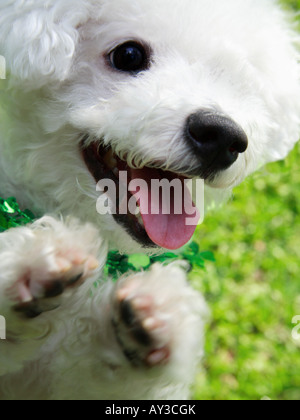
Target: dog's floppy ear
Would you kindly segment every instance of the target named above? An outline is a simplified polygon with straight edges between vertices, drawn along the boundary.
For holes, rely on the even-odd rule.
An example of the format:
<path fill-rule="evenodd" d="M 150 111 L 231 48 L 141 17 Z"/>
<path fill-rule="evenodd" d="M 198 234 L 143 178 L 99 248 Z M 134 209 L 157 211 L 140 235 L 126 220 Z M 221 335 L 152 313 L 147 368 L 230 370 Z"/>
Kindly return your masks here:
<path fill-rule="evenodd" d="M 0 7 L 0 55 L 5 57 L 8 72 L 13 77 L 27 82 L 26 86 L 30 89 L 39 88 L 49 82 L 63 80 L 67 75 L 71 65 L 78 38 L 78 32 L 76 28 L 89 16 L 88 0 L 33 0 L 26 2 L 15 0 L 2 0 Z"/>

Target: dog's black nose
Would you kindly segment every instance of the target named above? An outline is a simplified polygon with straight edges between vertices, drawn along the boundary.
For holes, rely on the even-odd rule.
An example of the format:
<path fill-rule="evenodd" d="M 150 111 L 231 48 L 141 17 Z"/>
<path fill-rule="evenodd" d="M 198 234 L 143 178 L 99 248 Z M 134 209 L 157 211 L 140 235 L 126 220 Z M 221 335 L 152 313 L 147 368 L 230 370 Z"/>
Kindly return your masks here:
<path fill-rule="evenodd" d="M 209 169 L 210 173 L 209 175 L 228 168 L 236 161 L 239 155 L 247 150 L 248 144 L 248 139 L 246 134 L 240 126 L 228 117 L 215 113 L 201 110 L 189 116 L 186 127 L 186 138 L 192 145 L 194 150 L 198 156 L 204 173 Z"/>

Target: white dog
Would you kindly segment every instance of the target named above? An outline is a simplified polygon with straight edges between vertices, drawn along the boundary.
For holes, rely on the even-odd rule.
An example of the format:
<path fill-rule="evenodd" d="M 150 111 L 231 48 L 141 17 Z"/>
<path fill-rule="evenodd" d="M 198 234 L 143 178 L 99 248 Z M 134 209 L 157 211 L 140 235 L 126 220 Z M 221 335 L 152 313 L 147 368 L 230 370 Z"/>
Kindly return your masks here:
<path fill-rule="evenodd" d="M 195 368 L 203 351 L 203 326 L 207 313 L 203 299 L 187 285 L 185 271 L 176 265 L 154 265 L 151 271 L 121 278 L 116 284 L 104 280 L 98 289 L 93 289 L 93 283 L 100 278 L 108 250 L 118 248 L 121 253 L 156 252 L 160 249 L 178 249 L 191 239 L 194 228 L 186 229 L 181 216 L 156 214 L 137 217 L 106 214 L 100 217 L 96 210 L 96 183 L 106 177 L 118 183 L 119 170 L 127 171 L 129 179 L 143 179 L 147 186 L 151 179 L 203 178 L 206 182 L 206 207 L 220 201 L 249 174 L 265 163 L 285 157 L 298 139 L 300 128 L 300 97 L 297 37 L 287 16 L 273 0 L 0 0 L 0 54 L 6 59 L 7 79 L 1 92 L 0 157 L 0 193 L 2 197 L 15 196 L 20 203 L 42 217 L 31 226 L 8 230 L 0 235 L 0 313 L 7 321 L 7 341 L 0 341 L 0 391 L 2 399 L 187 399 Z"/>

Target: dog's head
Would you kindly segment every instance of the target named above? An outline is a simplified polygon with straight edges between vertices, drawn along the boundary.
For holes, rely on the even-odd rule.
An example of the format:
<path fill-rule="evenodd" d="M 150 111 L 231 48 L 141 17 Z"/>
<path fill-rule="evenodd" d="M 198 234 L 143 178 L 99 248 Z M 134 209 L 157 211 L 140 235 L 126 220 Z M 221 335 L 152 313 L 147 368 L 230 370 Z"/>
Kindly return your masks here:
<path fill-rule="evenodd" d="M 43 197 L 39 206 L 47 211 L 50 204 L 65 213 L 71 212 L 98 224 L 113 244 L 127 250 L 137 250 L 141 247 L 152 248 L 155 244 L 168 249 L 178 248 L 190 239 L 193 229 L 184 228 L 181 218 L 174 215 L 137 218 L 125 215 L 99 216 L 95 211 L 96 182 L 106 177 L 118 184 L 119 170 L 126 171 L 129 180 L 142 178 L 148 186 L 151 179 L 180 179 L 196 177 L 205 179 L 208 205 L 213 197 L 217 199 L 238 184 L 249 174 L 265 163 L 285 157 L 298 139 L 300 120 L 299 70 L 295 45 L 296 36 L 290 29 L 282 12 L 270 0 L 214 0 L 32 0 L 27 2 L 9 1 L 0 6 L 0 53 L 6 57 L 13 89 L 20 92 L 19 108 L 32 107 L 31 120 L 26 113 L 22 130 L 27 130 L 26 140 L 10 140 L 19 154 L 23 144 L 25 159 L 31 160 L 30 170 L 20 163 L 19 179 L 25 180 L 31 192 L 27 195 L 36 199 L 40 192 Z"/>

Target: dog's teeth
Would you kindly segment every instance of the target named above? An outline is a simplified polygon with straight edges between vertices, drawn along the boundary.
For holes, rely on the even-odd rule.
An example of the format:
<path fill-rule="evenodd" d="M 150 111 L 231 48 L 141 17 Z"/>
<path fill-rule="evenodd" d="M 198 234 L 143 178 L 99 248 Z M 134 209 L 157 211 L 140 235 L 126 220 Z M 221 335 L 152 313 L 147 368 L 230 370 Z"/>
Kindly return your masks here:
<path fill-rule="evenodd" d="M 103 160 L 107 167 L 112 170 L 116 168 L 117 164 L 117 161 L 111 148 L 105 155 L 103 158 Z"/>
<path fill-rule="evenodd" d="M 140 213 L 135 217 L 137 217 L 138 223 L 144 227 L 144 223 L 141 215 Z"/>

